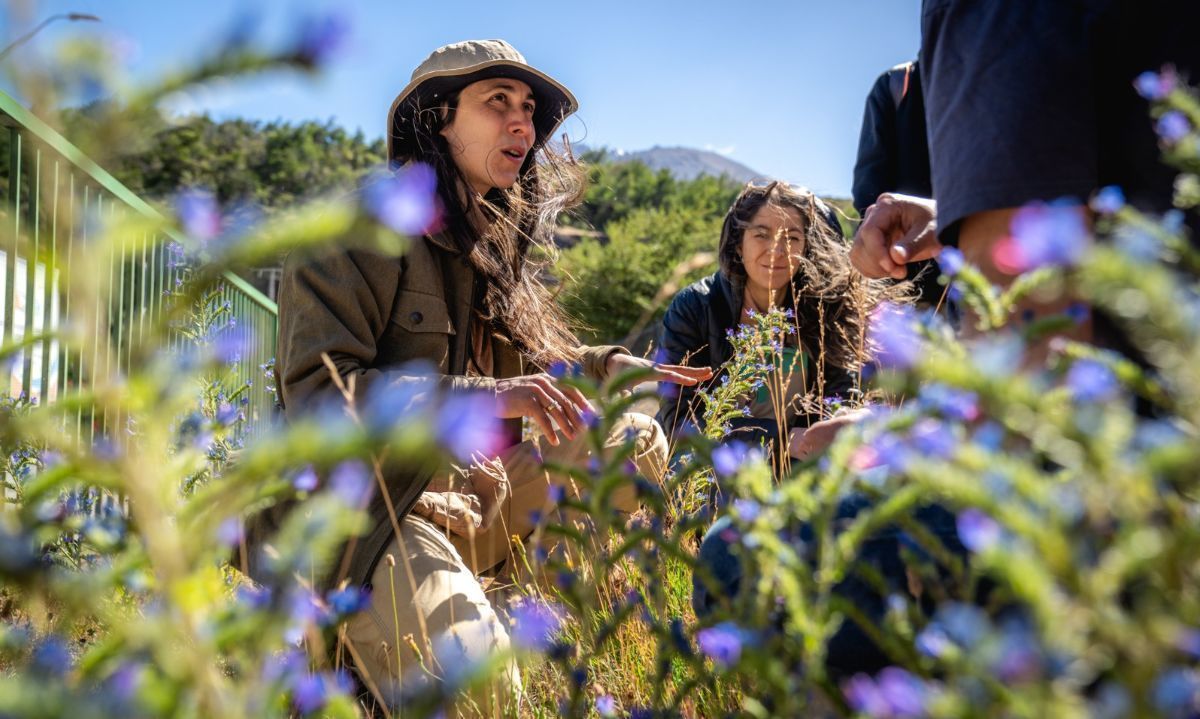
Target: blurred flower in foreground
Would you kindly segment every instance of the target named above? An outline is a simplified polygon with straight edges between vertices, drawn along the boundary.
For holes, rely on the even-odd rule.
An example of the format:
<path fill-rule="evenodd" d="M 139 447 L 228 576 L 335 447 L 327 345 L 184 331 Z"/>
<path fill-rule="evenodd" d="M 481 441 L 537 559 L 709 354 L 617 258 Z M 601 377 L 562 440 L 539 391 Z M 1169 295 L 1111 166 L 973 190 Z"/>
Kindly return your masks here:
<path fill-rule="evenodd" d="M 1009 274 L 1016 274 L 1048 265 L 1060 266 L 1077 264 L 1090 243 L 1090 236 L 1084 220 L 1084 214 L 1078 206 L 1059 203 L 1034 203 L 1020 208 L 1013 217 L 1010 236 L 996 246 L 994 253 L 994 260 L 1000 269 Z"/>
<path fill-rule="evenodd" d="M 874 717 L 899 719 L 925 716 L 930 691 L 926 683 L 918 677 L 898 667 L 886 667 L 875 680 L 865 674 L 857 674 L 843 685 L 843 693 L 853 710 Z"/>
<path fill-rule="evenodd" d="M 715 626 L 703 629 L 697 632 L 696 639 L 701 652 L 721 667 L 726 668 L 733 666 L 738 662 L 747 639 L 746 631 L 731 622 L 723 622 Z"/>
<path fill-rule="evenodd" d="M 1189 134 L 1192 128 L 1187 116 L 1177 110 L 1172 110 L 1163 114 L 1159 119 L 1156 125 L 1156 131 L 1163 140 L 1170 144 L 1177 143 Z"/>
<path fill-rule="evenodd" d="M 916 320 L 911 308 L 890 303 L 883 303 L 872 312 L 868 334 L 868 340 L 874 349 L 877 361 L 882 367 L 903 368 L 910 367 L 920 357 L 922 349 L 921 341 L 916 328 Z"/>
<path fill-rule="evenodd" d="M 468 462 L 476 452 L 481 453 L 488 457 L 493 457 L 506 446 L 507 440 L 502 420 L 496 416 L 495 398 L 483 393 L 470 392 L 449 396 L 439 409 L 435 424 L 435 437 L 458 461 Z"/>
<path fill-rule="evenodd" d="M 429 231 L 437 224 L 440 217 L 440 207 L 436 192 L 437 178 L 433 168 L 423 163 L 415 163 L 399 169 L 394 173 L 381 173 L 363 188 L 363 201 L 367 211 L 383 225 L 401 235 L 420 235 Z"/>
<path fill-rule="evenodd" d="M 323 14 L 307 16 L 300 22 L 296 46 L 296 57 L 299 62 L 310 67 L 317 67 L 328 62 L 348 45 L 351 27 L 349 19 L 344 13 L 329 12 Z"/>
<path fill-rule="evenodd" d="M 1151 71 L 1143 72 L 1134 79 L 1134 86 L 1138 93 L 1144 98 L 1151 101 L 1157 101 L 1165 99 L 1175 88 L 1177 84 L 1177 76 L 1173 66 L 1165 66 L 1160 73 Z"/>
<path fill-rule="evenodd" d="M 513 608 L 511 612 L 512 629 L 511 636 L 514 645 L 523 649 L 535 651 L 544 651 L 548 649 L 561 629 L 564 616 L 563 610 L 557 606 L 535 600 L 527 600 Z"/>
<path fill-rule="evenodd" d="M 1111 398 L 1116 395 L 1119 385 L 1116 377 L 1110 368 L 1103 363 L 1089 359 L 1082 359 L 1073 363 L 1066 377 L 1066 384 L 1074 398 L 1079 402 L 1090 403 L 1103 401 Z"/>
<path fill-rule="evenodd" d="M 937 256 L 937 261 L 942 273 L 950 277 L 956 276 L 962 269 L 965 263 L 962 252 L 956 248 L 952 247 L 944 247 Z"/>
<path fill-rule="evenodd" d="M 192 188 L 182 192 L 175 198 L 175 209 L 182 228 L 187 235 L 203 244 L 216 238 L 221 233 L 221 216 L 214 195 L 206 190 Z"/>
<path fill-rule="evenodd" d="M 983 552 L 996 545 L 1002 535 L 1002 529 L 996 521 L 980 510 L 973 508 L 969 508 L 960 513 L 957 518 L 957 529 L 960 539 L 965 547 L 974 552 Z"/>
<path fill-rule="evenodd" d="M 372 474 L 365 464 L 356 460 L 348 460 L 337 465 L 333 470 L 330 477 L 330 486 L 332 491 L 347 507 L 363 507 L 372 489 Z"/>
<path fill-rule="evenodd" d="M 1114 214 L 1124 207 L 1126 201 L 1123 193 L 1119 187 L 1113 186 L 1106 186 L 1097 192 L 1090 202 L 1090 207 L 1096 212 L 1102 214 Z"/>
<path fill-rule="evenodd" d="M 735 476 L 745 463 L 758 461 L 762 459 L 762 455 L 760 451 L 743 442 L 735 440 L 721 445 L 712 450 L 712 464 L 717 475 L 722 478 L 729 478 Z"/>

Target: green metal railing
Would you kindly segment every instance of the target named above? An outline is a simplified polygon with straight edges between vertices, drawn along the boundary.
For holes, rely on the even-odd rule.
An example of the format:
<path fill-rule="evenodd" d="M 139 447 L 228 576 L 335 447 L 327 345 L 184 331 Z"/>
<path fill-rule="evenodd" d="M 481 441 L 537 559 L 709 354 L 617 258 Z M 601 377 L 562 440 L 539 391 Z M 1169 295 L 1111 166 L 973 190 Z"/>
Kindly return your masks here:
<path fill-rule="evenodd" d="M 0 169 L 0 186 L 7 185 L 7 198 L 0 219 L 7 226 L 0 236 L 7 239 L 0 248 L 2 332 L 0 346 L 30 339 L 5 371 L 3 392 L 22 393 L 41 402 L 55 402 L 68 388 L 93 386 L 97 378 L 118 376 L 130 371 L 134 349 L 150 339 L 149 331 L 167 309 L 168 295 L 184 271 L 172 263 L 165 240 L 178 238 L 168 231 L 165 236 L 146 233 L 121 238 L 121 252 L 111 254 L 107 267 L 87 267 L 86 272 L 108 274 L 92 297 L 82 297 L 66 292 L 65 284 L 78 249 L 89 241 L 89 218 L 119 219 L 135 212 L 160 221 L 161 214 L 8 95 L 0 92 L 0 132 L 6 133 L 9 145 L 5 166 Z M 234 382 L 252 381 L 243 432 L 252 436 L 265 430 L 271 419 L 274 400 L 258 367 L 274 356 L 277 324 L 277 305 L 239 277 L 227 272 L 220 298 L 228 303 L 237 325 L 224 332 L 243 349 L 232 370 Z M 124 418 L 99 410 L 92 417 L 80 409 L 78 427 L 81 442 L 123 433 Z M 94 338 L 86 350 L 70 349 L 51 336 L 68 322 L 83 326 Z M 176 332 L 168 342 L 172 349 L 185 349 L 186 340 Z"/>

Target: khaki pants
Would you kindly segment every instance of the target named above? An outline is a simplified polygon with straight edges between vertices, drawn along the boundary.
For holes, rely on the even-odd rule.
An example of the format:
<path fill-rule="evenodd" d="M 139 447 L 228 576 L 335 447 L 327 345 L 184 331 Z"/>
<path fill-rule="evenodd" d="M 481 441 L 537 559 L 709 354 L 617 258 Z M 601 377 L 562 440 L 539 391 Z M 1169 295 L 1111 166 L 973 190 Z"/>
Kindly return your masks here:
<path fill-rule="evenodd" d="M 500 455 L 510 484 L 510 492 L 493 527 L 471 539 L 448 534 L 425 518 L 408 515 L 388 551 L 395 561 L 382 561 L 373 573 L 371 606 L 348 622 L 345 635 L 360 663 L 359 672 L 382 693 L 388 703 L 398 708 L 400 692 L 414 691 L 434 680 L 454 684 L 467 670 L 510 646 L 507 629 L 487 598 L 475 574 L 494 567 L 514 555 L 510 537 L 528 540 L 536 525 L 532 513 L 550 511 L 549 490 L 556 483 L 573 493 L 567 477 L 544 470 L 539 455 L 548 463 L 584 466 L 591 455 L 585 434 L 554 446 L 544 441 L 523 442 Z M 668 451 L 667 439 L 653 418 L 630 412 L 617 420 L 604 446 L 613 448 L 632 436 L 635 442 L 635 461 L 641 473 L 656 482 L 661 479 Z M 496 716 L 514 714 L 520 694 L 520 676 L 515 664 L 510 664 L 486 689 L 470 695 L 474 706 L 459 704 L 460 713 Z M 631 512 L 637 508 L 635 491 L 631 483 L 611 495 L 611 505 L 620 511 Z"/>

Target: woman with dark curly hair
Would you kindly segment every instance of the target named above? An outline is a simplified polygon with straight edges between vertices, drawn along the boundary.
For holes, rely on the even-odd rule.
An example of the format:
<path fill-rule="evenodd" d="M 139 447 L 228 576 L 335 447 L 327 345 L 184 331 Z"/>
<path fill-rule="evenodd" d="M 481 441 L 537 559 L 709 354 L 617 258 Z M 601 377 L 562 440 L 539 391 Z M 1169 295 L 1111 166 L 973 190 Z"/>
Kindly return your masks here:
<path fill-rule="evenodd" d="M 795 457 L 805 457 L 827 446 L 839 429 L 858 415 L 852 411 L 828 417 L 832 398 L 848 399 L 857 389 L 857 371 L 866 359 L 864 336 L 869 311 L 878 300 L 881 290 L 852 269 L 835 211 L 810 192 L 778 181 L 747 185 L 734 202 L 724 219 L 719 246 L 719 271 L 679 292 L 664 317 L 661 344 L 663 361 L 718 368 L 728 362 L 734 352 L 727 333 L 742 324 L 753 324 L 754 316 L 775 308 L 788 311 L 793 330 L 771 361 L 776 370 L 747 402 L 748 419 L 733 423 L 727 434 L 736 438 L 741 431 L 748 440 L 766 439 Z M 664 387 L 664 400 L 657 418 L 672 436 L 685 427 L 702 425 L 703 409 L 695 387 Z"/>

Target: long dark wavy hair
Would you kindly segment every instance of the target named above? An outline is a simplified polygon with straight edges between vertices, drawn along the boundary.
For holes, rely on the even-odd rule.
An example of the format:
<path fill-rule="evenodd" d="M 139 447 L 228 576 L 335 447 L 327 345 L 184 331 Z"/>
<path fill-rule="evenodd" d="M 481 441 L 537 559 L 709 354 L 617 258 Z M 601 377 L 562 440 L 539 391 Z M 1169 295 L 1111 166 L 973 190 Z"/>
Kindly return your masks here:
<path fill-rule="evenodd" d="M 883 283 L 868 280 L 851 267 L 847 245 L 833 210 L 809 191 L 779 181 L 747 185 L 732 204 L 723 223 L 718 252 L 719 266 L 737 292 L 742 292 L 748 279 L 741 255 L 744 233 L 754 215 L 767 204 L 796 210 L 803 220 L 805 241 L 803 255 L 780 302 L 781 307 L 794 309 L 798 336 L 803 346 L 824 360 L 848 370 L 857 370 L 867 358 L 865 334 L 869 313 L 885 296 L 900 295 L 902 289 L 891 290 Z"/>
<path fill-rule="evenodd" d="M 452 121 L 460 98 L 457 90 L 432 103 L 418 104 L 415 111 L 393 117 L 393 166 L 415 161 L 425 162 L 436 170 L 440 200 L 444 203 L 444 228 L 485 284 L 481 301 L 476 305 L 491 328 L 506 337 L 526 359 L 544 370 L 556 361 L 577 362 L 580 346 L 570 321 L 540 277 L 558 257 L 553 235 L 558 215 L 582 202 L 587 176 L 564 142 L 563 151 L 556 150 L 546 137 L 537 137 L 513 187 L 503 190 L 494 188 L 482 198 L 469 189 L 469 184 L 453 160 L 447 139 L 439 132 Z"/>

